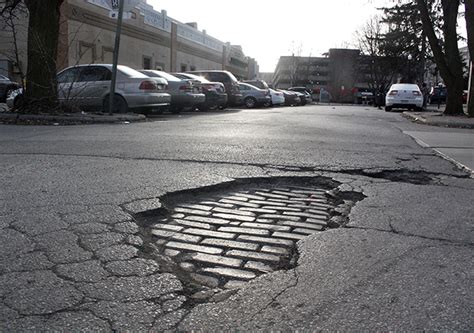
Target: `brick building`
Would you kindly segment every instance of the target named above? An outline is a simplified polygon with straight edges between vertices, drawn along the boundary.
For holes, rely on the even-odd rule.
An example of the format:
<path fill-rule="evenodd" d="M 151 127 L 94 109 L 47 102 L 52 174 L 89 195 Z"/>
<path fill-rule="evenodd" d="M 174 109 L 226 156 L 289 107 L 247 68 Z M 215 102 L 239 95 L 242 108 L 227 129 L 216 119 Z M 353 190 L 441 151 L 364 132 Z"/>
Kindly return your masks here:
<path fill-rule="evenodd" d="M 255 59 L 246 56 L 241 47 L 223 42 L 207 34 L 205 30 L 199 31 L 196 23 L 182 23 L 168 16 L 166 11 L 157 11 L 144 0 L 139 3 L 132 11 L 130 17 L 124 21 L 122 30 L 119 63 L 134 68 L 160 69 L 168 72 L 205 69 L 222 69 L 230 71 L 239 78 L 254 78 L 258 71 L 258 65 Z M 94 63 L 112 63 L 115 34 L 116 20 L 108 17 L 110 11 L 105 0 L 66 0 L 61 9 L 62 14 L 58 55 L 58 70 L 71 65 Z M 21 71 L 26 72 L 26 35 L 27 17 L 16 22 L 16 29 L 19 36 L 18 40 L 19 62 L 14 58 L 11 31 L 5 30 L 0 32 L 0 72 L 15 77 Z"/>

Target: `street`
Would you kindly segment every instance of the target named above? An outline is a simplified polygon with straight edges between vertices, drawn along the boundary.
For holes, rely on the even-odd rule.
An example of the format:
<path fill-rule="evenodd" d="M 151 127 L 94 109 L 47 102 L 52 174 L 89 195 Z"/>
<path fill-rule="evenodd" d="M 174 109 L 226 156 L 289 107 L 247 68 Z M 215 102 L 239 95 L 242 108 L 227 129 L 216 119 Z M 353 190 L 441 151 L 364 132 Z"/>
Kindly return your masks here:
<path fill-rule="evenodd" d="M 369 106 L 332 105 L 221 111 L 158 116 L 147 122 L 106 125 L 50 126 L 0 126 L 0 332 L 48 330 L 74 331 L 253 330 L 432 330 L 473 331 L 473 249 L 474 183 L 470 173 L 438 154 L 441 153 L 472 169 L 473 130 L 433 127 L 411 123 L 399 113 L 388 113 Z M 242 254 L 233 256 L 244 263 L 217 255 L 198 260 L 238 267 L 249 275 L 237 275 L 237 270 L 219 271 L 189 263 L 176 245 L 172 250 L 159 237 L 155 223 L 169 224 L 170 217 L 200 223 L 203 228 L 215 230 L 205 207 L 215 205 L 212 217 L 223 219 L 229 240 L 246 240 L 263 250 L 259 241 L 241 235 L 257 215 L 263 230 L 265 223 L 275 223 L 282 238 L 289 239 L 280 257 L 262 257 L 262 262 L 279 261 L 274 265 L 263 266 L 260 261 L 245 261 Z M 302 202 L 318 199 L 337 220 L 325 221 L 319 231 L 308 231 L 304 237 L 274 214 L 265 218 L 258 214 L 273 210 L 267 202 L 291 202 L 293 197 Z M 237 221 L 229 217 L 239 201 L 246 202 L 248 212 Z M 283 215 L 294 216 L 289 221 L 301 223 L 299 208 L 288 205 Z M 200 284 L 188 278 L 197 272 L 208 279 Z M 194 231 L 195 241 L 201 242 L 202 231 Z M 162 229 L 179 231 L 177 223 Z M 184 245 L 194 242 L 188 231 Z M 252 198 L 264 196 L 264 204 Z M 186 214 L 202 215 L 208 219 L 196 218 Z M 454 140 L 465 142 L 458 149 Z M 305 188 L 312 192 L 304 198 Z"/>

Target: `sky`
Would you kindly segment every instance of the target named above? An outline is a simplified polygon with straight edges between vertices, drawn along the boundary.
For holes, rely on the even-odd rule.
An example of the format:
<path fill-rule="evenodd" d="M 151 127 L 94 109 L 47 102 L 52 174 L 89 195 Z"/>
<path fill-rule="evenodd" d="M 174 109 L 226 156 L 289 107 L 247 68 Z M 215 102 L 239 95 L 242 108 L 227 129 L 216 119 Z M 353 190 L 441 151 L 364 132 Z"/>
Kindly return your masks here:
<path fill-rule="evenodd" d="M 181 1 L 173 0 L 147 0 L 156 10 L 166 10 L 169 16 L 181 22 L 197 22 L 199 31 L 205 29 L 208 34 L 224 42 L 230 42 L 235 45 L 242 45 L 245 54 L 256 59 L 260 67 L 260 72 L 273 72 L 280 56 L 302 53 L 301 56 L 320 56 L 330 48 L 354 46 L 354 32 L 371 16 L 377 13 L 376 6 L 382 4 L 385 0 L 296 0 L 292 1 L 272 0 L 240 0 L 236 1 L 220 0 Z"/>

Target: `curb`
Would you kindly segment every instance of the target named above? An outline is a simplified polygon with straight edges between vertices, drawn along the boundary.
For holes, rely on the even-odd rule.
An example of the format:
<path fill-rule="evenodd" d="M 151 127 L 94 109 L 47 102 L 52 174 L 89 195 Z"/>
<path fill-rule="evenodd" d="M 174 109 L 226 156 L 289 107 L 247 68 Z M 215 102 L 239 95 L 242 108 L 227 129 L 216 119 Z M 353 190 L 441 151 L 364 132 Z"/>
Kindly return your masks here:
<path fill-rule="evenodd" d="M 19 123 L 19 124 L 31 122 L 32 123 L 49 123 L 53 125 L 78 124 L 92 124 L 96 123 L 100 124 L 107 123 L 115 123 L 132 122 L 145 121 L 146 117 L 141 114 L 124 114 L 118 115 L 96 114 L 70 114 L 54 115 L 38 114 L 40 115 L 30 114 L 4 113 L 0 113 L 0 122 L 4 122 L 8 124 L 14 124 Z"/>
<path fill-rule="evenodd" d="M 448 127 L 457 128 L 463 128 L 474 129 L 474 118 L 470 118 L 456 119 L 459 117 L 452 117 L 448 116 L 444 117 L 441 117 L 442 113 L 440 112 L 403 112 L 403 116 L 408 119 L 414 122 L 432 126 Z M 442 119 L 435 119 L 440 118 Z"/>

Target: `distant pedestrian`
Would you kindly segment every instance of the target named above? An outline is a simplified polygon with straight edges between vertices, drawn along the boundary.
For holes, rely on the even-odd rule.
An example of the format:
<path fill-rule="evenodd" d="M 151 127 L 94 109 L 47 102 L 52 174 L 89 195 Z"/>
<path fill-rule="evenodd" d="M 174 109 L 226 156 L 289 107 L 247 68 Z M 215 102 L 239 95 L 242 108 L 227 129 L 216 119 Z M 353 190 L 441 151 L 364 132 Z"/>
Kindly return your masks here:
<path fill-rule="evenodd" d="M 429 95 L 429 90 L 426 83 L 423 83 L 421 89 L 421 90 L 423 97 L 423 109 L 426 109 L 428 101 Z"/>

